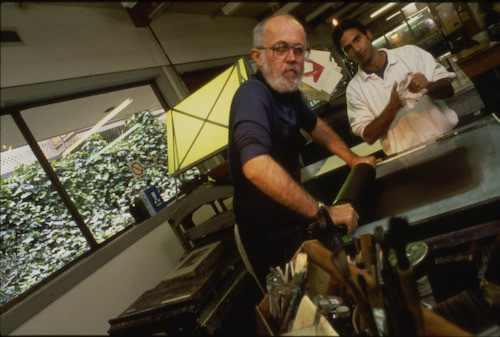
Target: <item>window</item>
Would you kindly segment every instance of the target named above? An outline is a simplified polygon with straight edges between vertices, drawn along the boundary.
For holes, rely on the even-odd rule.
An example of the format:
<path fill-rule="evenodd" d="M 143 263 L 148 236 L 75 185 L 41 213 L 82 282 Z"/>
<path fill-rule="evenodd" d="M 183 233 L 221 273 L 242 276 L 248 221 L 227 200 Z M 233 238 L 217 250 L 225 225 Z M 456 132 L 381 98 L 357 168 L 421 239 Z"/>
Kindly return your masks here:
<path fill-rule="evenodd" d="M 8 141 L 4 142 L 3 135 L 4 126 L 13 125 L 9 130 L 9 134 L 15 138 L 20 139 L 21 134 L 15 126 L 11 116 L 1 116 L 2 134 L 1 148 L 2 170 L 0 204 L 2 209 L 0 214 L 1 232 L 1 301 L 2 305 L 27 289 L 32 285 L 43 279 L 90 248 L 87 242 L 61 200 L 57 195 L 57 192 L 29 147 L 25 146 L 14 148 L 7 147 Z M 16 166 L 9 165 L 12 161 L 16 161 Z"/>
<path fill-rule="evenodd" d="M 429 7 L 426 3 L 410 3 L 393 12 L 389 12 L 386 17 L 382 17 L 376 22 L 383 28 L 385 35 L 380 36 L 373 41 L 376 48 L 393 48 L 409 44 L 422 44 L 426 39 L 436 37 L 440 38 L 437 25 L 433 17 Z"/>
<path fill-rule="evenodd" d="M 165 112 L 150 85 L 143 85 L 18 110 L 19 116 L 35 140 L 49 166 L 48 170 L 37 158 L 23 136 L 12 115 L 1 115 L 2 132 L 1 137 L 1 190 L 0 235 L 2 239 L 1 258 L 1 306 L 40 282 L 82 254 L 92 250 L 135 223 L 128 209 L 132 199 L 142 190 L 149 186 L 156 186 L 166 202 L 176 195 L 176 184 L 174 178 L 168 176 L 167 139 L 166 135 Z M 143 179 L 135 178 L 129 168 L 129 164 L 137 159 L 145 167 L 147 175 Z M 188 179 L 198 173 L 195 168 L 184 173 Z M 46 171 L 56 173 L 56 184 L 49 176 Z M 81 223 L 72 215 L 73 206 Z"/>

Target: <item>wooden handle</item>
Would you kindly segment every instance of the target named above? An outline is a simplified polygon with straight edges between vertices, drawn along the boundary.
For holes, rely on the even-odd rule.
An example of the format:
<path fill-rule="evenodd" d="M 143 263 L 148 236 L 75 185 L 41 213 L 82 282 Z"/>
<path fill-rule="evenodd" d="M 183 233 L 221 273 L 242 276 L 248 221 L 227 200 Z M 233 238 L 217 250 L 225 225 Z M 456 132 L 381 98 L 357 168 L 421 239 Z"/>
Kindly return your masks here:
<path fill-rule="evenodd" d="M 417 335 L 421 336 L 425 334 L 424 333 L 423 319 L 419 295 L 418 290 L 416 286 L 414 272 L 411 266 L 407 270 L 402 270 L 398 267 L 396 267 L 401 288 L 403 293 L 405 302 L 407 307 L 412 313 L 413 317 L 415 321 L 416 331 Z"/>
<path fill-rule="evenodd" d="M 431 336 L 472 336 L 474 335 L 450 322 L 439 315 L 421 306 L 424 328 L 425 326 L 425 334 Z M 341 275 L 330 260 L 331 252 L 323 246 L 316 240 L 311 240 L 303 243 L 302 250 L 307 254 L 311 261 L 320 267 L 338 282 L 345 284 Z M 349 263 L 350 272 L 355 284 L 362 294 L 360 285 L 357 282 L 357 275 L 360 274 L 364 276 L 368 285 L 373 284 L 371 275 L 350 264 Z"/>
<path fill-rule="evenodd" d="M 366 269 L 370 269 L 372 264 L 372 243 L 371 234 L 367 233 L 361 233 L 359 237 L 360 241 L 362 256 L 364 267 Z"/>

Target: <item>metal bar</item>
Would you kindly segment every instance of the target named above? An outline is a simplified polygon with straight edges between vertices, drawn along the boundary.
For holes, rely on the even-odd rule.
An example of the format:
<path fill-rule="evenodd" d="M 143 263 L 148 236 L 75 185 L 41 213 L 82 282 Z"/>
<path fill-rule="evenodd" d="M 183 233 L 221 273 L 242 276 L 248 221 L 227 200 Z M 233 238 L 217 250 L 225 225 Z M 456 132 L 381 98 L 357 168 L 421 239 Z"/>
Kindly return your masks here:
<path fill-rule="evenodd" d="M 99 247 L 99 245 L 96 241 L 78 210 L 72 201 L 44 154 L 30 130 L 26 124 L 19 111 L 17 111 L 11 114 L 19 129 L 41 165 L 43 169 L 54 186 L 60 197 L 72 216 L 77 225 L 89 244 L 92 250 Z"/>

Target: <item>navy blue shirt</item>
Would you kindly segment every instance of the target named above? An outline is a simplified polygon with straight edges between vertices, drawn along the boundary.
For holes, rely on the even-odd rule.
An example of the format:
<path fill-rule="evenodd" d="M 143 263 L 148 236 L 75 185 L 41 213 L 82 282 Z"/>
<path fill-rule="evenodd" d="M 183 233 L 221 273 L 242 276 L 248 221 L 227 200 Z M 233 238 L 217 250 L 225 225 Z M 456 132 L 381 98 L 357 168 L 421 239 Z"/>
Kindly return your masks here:
<path fill-rule="evenodd" d="M 298 223 L 304 224 L 305 220 L 298 214 L 269 197 L 262 192 L 245 177 L 242 171 L 242 166 L 249 160 L 260 155 L 267 154 L 275 160 L 300 184 L 300 170 L 299 153 L 304 144 L 304 139 L 300 132 L 301 128 L 309 132 L 315 127 L 317 120 L 315 113 L 307 106 L 298 90 L 292 93 L 281 94 L 272 89 L 264 79 L 261 73 L 257 73 L 240 86 L 234 95 L 230 111 L 228 153 L 232 181 L 234 188 L 233 209 L 238 225 L 243 232 L 252 232 L 260 237 L 270 239 L 290 235 L 304 229 L 296 227 Z"/>

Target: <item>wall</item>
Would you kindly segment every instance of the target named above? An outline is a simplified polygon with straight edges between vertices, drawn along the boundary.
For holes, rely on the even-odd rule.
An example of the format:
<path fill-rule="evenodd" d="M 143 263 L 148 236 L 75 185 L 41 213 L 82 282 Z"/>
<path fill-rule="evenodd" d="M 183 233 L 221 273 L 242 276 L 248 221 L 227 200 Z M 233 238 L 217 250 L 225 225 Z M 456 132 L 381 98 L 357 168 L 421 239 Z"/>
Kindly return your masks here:
<path fill-rule="evenodd" d="M 118 316 L 144 292 L 156 286 L 178 263 L 184 251 L 181 245 L 166 222 L 155 229 L 86 278 L 11 333 L 11 335 L 106 335 L 109 328 L 108 320 Z"/>
<path fill-rule="evenodd" d="M 0 79 L 2 87 L 8 87 L 129 70 L 168 65 L 168 61 L 147 28 L 136 28 L 124 9 L 112 9 L 37 3 L 29 3 L 24 11 L 16 8 L 14 2 L 1 3 L 1 28 L 15 28 L 23 41 L 23 45 L 1 45 L 2 70 Z M 251 44 L 251 33 L 256 21 L 252 19 L 218 17 L 212 18 L 207 16 L 197 15 L 163 13 L 150 24 L 174 64 L 197 62 L 248 54 Z M 210 34 L 211 38 L 205 38 Z"/>

